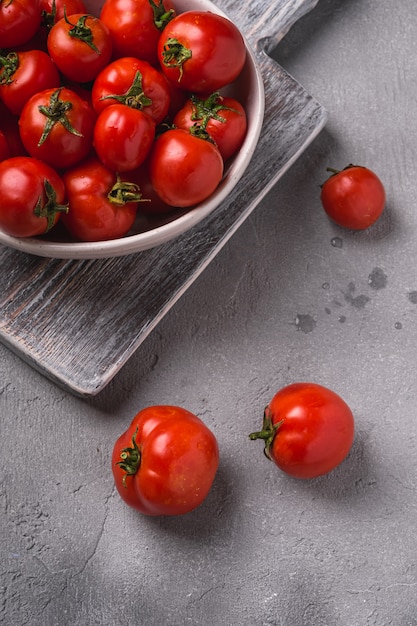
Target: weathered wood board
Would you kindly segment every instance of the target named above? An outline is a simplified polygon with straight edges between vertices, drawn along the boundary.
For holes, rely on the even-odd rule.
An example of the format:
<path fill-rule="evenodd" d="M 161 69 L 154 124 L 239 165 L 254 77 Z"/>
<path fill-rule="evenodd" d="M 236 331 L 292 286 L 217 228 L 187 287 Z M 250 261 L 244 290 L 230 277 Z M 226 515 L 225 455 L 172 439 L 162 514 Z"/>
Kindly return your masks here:
<path fill-rule="evenodd" d="M 316 5 L 318 0 L 276 0 L 273 4 L 262 1 L 249 4 L 235 3 L 230 0 L 219 0 L 215 3 L 239 26 L 255 52 L 264 82 L 266 102 L 264 123 L 258 145 L 250 165 L 239 184 L 222 205 L 200 224 L 185 234 L 158 248 L 119 258 L 79 261 L 41 258 L 0 246 L 0 340 L 49 378 L 77 395 L 95 395 L 108 383 L 172 306 L 198 276 L 266 194 L 322 129 L 326 121 L 326 113 L 317 101 L 266 54 L 287 32 L 294 22 Z"/>

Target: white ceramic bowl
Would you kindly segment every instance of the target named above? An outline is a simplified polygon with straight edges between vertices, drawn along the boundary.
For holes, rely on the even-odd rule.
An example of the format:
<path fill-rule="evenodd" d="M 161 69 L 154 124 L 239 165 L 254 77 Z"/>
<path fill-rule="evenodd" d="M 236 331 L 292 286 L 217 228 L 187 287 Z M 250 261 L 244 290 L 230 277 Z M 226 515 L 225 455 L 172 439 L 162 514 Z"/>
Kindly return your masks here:
<path fill-rule="evenodd" d="M 164 243 L 182 234 L 197 224 L 207 216 L 218 206 L 237 184 L 248 166 L 258 141 L 264 116 L 264 91 L 262 79 L 253 54 L 247 43 L 247 61 L 241 75 L 228 91 L 228 95 L 232 95 L 241 101 L 245 108 L 248 120 L 247 132 L 243 145 L 225 172 L 224 178 L 215 192 L 210 198 L 191 209 L 173 214 L 156 223 L 155 219 L 139 218 L 132 233 L 122 238 L 98 242 L 77 242 L 62 237 L 62 230 L 56 236 L 52 230 L 46 238 L 14 238 L 0 231 L 0 243 L 27 253 L 45 257 L 68 259 L 90 259 L 122 256 L 152 248 Z M 224 15 L 210 0 L 175 0 L 175 6 L 178 12 L 189 10 L 202 10 Z M 92 13 L 98 15 L 104 0 L 85 0 L 86 7 Z"/>

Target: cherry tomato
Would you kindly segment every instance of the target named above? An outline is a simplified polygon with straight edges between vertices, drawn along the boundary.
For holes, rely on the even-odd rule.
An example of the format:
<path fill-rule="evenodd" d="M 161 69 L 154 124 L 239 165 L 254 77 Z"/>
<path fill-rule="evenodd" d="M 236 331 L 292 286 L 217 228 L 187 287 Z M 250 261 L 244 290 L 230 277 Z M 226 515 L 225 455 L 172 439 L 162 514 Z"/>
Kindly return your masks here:
<path fill-rule="evenodd" d="M 94 145 L 97 155 L 106 167 L 119 172 L 123 172 L 136 169 L 145 161 L 153 144 L 155 136 L 155 123 L 151 117 L 141 111 L 122 104 L 114 104 L 104 109 L 98 116 L 94 129 Z"/>
<path fill-rule="evenodd" d="M 42 25 L 49 30 L 56 23 L 66 15 L 81 14 L 87 14 L 87 9 L 83 0 L 40 0 L 40 5 L 42 20 Z"/>
<path fill-rule="evenodd" d="M 31 156 L 41 159 L 57 169 L 62 169 L 72 166 L 87 156 L 91 150 L 94 128 L 95 114 L 91 106 L 73 91 L 64 87 L 62 88 L 45 90 L 32 96 L 24 107 L 19 119 L 20 134 L 23 144 Z"/>
<path fill-rule="evenodd" d="M 4 56 L 0 56 L 0 97 L 13 114 L 19 115 L 23 108 L 29 98 L 39 92 L 49 88 L 60 86 L 60 76 L 56 66 L 48 54 L 40 50 L 35 49 L 28 51 L 11 52 Z"/>
<path fill-rule="evenodd" d="M 0 162 L 6 159 L 11 157 L 11 152 L 9 144 L 6 136 L 0 129 Z"/>
<path fill-rule="evenodd" d="M 97 241 L 113 239 L 123 237 L 133 225 L 135 220 L 138 204 L 142 197 L 139 187 L 105 167 L 96 157 L 91 157 L 63 173 L 63 178 L 66 189 L 69 206 L 68 213 L 62 216 L 62 221 L 69 232 L 78 239 L 85 241 Z"/>
<path fill-rule="evenodd" d="M 216 144 L 224 160 L 226 160 L 235 154 L 241 146 L 246 135 L 247 123 L 246 113 L 242 105 L 234 98 L 221 96 L 217 91 L 206 99 L 200 99 L 196 96 L 192 95 L 174 117 L 173 124 L 178 128 L 182 128 L 202 137 L 208 135 Z"/>
<path fill-rule="evenodd" d="M 132 56 L 149 62 L 154 65 L 158 64 L 157 49 L 157 44 L 161 32 L 169 21 L 176 14 L 171 0 L 106 0 L 101 10 L 100 19 L 106 24 L 110 31 L 113 45 L 113 58 Z"/>
<path fill-rule="evenodd" d="M 244 66 L 246 57 L 246 47 L 240 31 L 230 20 L 216 14 L 206 11 L 189 11 L 178 15 L 168 23 L 162 33 L 158 42 L 158 58 L 163 71 L 168 79 L 191 92 L 210 94 L 233 82 L 237 78 Z"/>
<path fill-rule="evenodd" d="M 50 31 L 47 41 L 48 52 L 64 76 L 69 79 L 80 83 L 84 83 L 94 80 L 97 75 L 110 61 L 112 52 L 112 40 L 107 26 L 97 17 L 87 14 L 75 14 L 68 17 L 64 17 L 55 24 Z"/>
<path fill-rule="evenodd" d="M 356 230 L 363 230 L 374 224 L 380 217 L 384 209 L 386 197 L 384 186 L 376 174 L 366 167 L 349 165 L 344 169 L 340 171 L 328 168 L 332 174 L 322 186 L 321 193 L 321 202 L 326 213 L 334 222 L 343 227 Z"/>
<path fill-rule="evenodd" d="M 216 438 L 206 425 L 194 414 L 182 408 L 174 406 L 152 406 L 140 411 L 134 418 L 129 427 L 115 443 L 112 458 L 112 469 L 117 490 L 124 501 L 130 506 L 147 515 L 180 515 L 192 511 L 204 501 L 210 490 L 218 468 L 219 454 Z"/>
<path fill-rule="evenodd" d="M 305 479 L 313 478 L 328 473 L 342 462 L 350 451 L 354 437 L 354 419 L 350 408 L 340 396 L 326 387 L 313 383 L 294 383 L 277 392 L 265 410 L 262 430 L 249 435 L 251 440 L 260 439 L 265 441 L 265 455 L 277 465 L 284 472 L 296 478 Z"/>
<path fill-rule="evenodd" d="M 41 13 L 39 5 L 39 0 L 0 0 L 0 45 L 2 49 L 11 48 L 15 48 L 29 41 L 35 34 L 40 27 L 41 19 Z"/>
<path fill-rule="evenodd" d="M 150 156 L 150 177 L 153 186 L 158 195 L 166 204 L 177 207 L 190 207 L 207 199 L 215 190 L 222 179 L 224 164 L 219 150 L 213 143 L 195 136 L 183 129 L 173 129 L 165 132 L 157 138 Z"/>
<path fill-rule="evenodd" d="M 92 91 L 92 101 L 95 111 L 98 113 L 111 104 L 120 103 L 141 110 L 151 116 L 158 125 L 166 118 L 170 105 L 170 90 L 166 79 L 162 73 L 147 62 L 131 57 L 119 58 L 105 67 L 95 79 Z"/>
<path fill-rule="evenodd" d="M 57 222 L 61 214 L 67 210 L 67 205 L 63 204 L 65 197 L 65 189 L 63 181 L 55 170 L 43 162 L 33 158 L 24 156 L 7 159 L 0 163 L 0 228 L 9 235 L 17 237 L 31 237 L 48 232 Z"/>

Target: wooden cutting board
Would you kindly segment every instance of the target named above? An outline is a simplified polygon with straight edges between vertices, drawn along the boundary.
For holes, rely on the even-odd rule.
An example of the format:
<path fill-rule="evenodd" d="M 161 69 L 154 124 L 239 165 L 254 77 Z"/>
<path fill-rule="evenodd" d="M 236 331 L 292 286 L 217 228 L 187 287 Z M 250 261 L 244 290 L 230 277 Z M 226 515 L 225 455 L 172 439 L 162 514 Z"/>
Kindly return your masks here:
<path fill-rule="evenodd" d="M 315 6 L 319 0 L 276 0 L 272 3 L 262 0 L 250 3 L 237 3 L 232 0 L 217 0 L 216 4 L 237 24 L 248 40 L 255 53 L 264 82 L 266 102 L 264 122 L 258 146 L 247 170 L 237 187 L 222 205 L 200 224 L 174 240 L 157 248 L 120 258 L 74 261 L 36 257 L 0 245 L 0 340 L 40 372 L 72 393 L 82 396 L 96 395 L 106 386 L 167 312 L 199 275 L 266 194 L 323 128 L 326 121 L 326 113 L 317 101 L 276 63 L 268 55 L 297 20 Z"/>

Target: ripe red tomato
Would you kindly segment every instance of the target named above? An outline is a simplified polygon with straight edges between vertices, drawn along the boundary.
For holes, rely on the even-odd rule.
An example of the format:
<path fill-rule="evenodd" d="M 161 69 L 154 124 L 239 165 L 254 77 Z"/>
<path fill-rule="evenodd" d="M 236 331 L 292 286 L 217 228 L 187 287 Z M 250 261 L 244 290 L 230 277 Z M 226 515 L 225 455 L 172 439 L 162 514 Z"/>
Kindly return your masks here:
<path fill-rule="evenodd" d="M 69 79 L 80 83 L 84 83 L 94 80 L 98 73 L 109 63 L 112 53 L 112 40 L 107 26 L 98 18 L 92 15 L 81 13 L 62 18 L 50 30 L 47 41 L 48 52 L 64 76 Z"/>
<path fill-rule="evenodd" d="M 28 100 L 19 118 L 20 133 L 23 144 L 30 155 L 40 159 L 58 169 L 63 169 L 73 165 L 87 156 L 91 150 L 94 129 L 95 113 L 90 105 L 73 91 L 64 87 L 57 89 L 50 89 L 37 93 Z"/>
<path fill-rule="evenodd" d="M 83 0 L 40 0 L 40 6 L 42 18 L 42 25 L 49 29 L 56 23 L 66 15 L 69 16 L 75 14 L 85 14 L 88 12 Z"/>
<path fill-rule="evenodd" d="M 149 62 L 154 65 L 158 64 L 157 45 L 160 34 L 166 24 L 176 14 L 171 0 L 106 0 L 101 10 L 100 19 L 106 24 L 110 31 L 113 45 L 113 58 L 132 56 Z"/>
<path fill-rule="evenodd" d="M 135 416 L 126 432 L 115 442 L 112 458 L 112 469 L 117 490 L 124 501 L 130 506 L 147 515 L 180 515 L 190 512 L 202 503 L 209 493 L 218 468 L 219 454 L 216 438 L 206 425 L 194 414 L 182 408 L 174 406 L 152 406 L 144 409 Z"/>
<path fill-rule="evenodd" d="M 155 135 L 155 123 L 149 115 L 141 111 L 122 104 L 113 104 L 105 108 L 98 116 L 94 129 L 94 147 L 99 158 L 106 167 L 115 171 L 122 172 L 133 170 L 140 166 L 147 157 L 154 141 Z"/>
<path fill-rule="evenodd" d="M 306 479 L 313 478 L 329 472 L 341 463 L 349 453 L 354 439 L 354 418 L 349 407 L 341 397 L 334 392 L 320 385 L 312 383 L 295 383 L 281 389 L 273 398 L 265 410 L 262 430 L 249 435 L 250 439 L 261 439 L 265 441 L 265 455 L 286 473 L 297 478 Z"/>
<path fill-rule="evenodd" d="M 0 45 L 2 49 L 15 48 L 29 41 L 35 34 L 40 27 L 41 17 L 41 13 L 39 5 L 39 0 L 0 0 Z"/>
<path fill-rule="evenodd" d="M 172 123 L 178 128 L 182 128 L 203 137 L 207 133 L 216 144 L 225 161 L 236 153 L 242 145 L 247 129 L 247 120 L 245 111 L 240 102 L 233 98 L 221 96 L 217 91 L 206 99 L 200 99 L 193 95 L 176 114 Z"/>
<path fill-rule="evenodd" d="M 48 54 L 40 50 L 35 49 L 28 51 L 11 52 L 4 56 L 0 57 L 0 97 L 13 114 L 19 115 L 23 108 L 29 98 L 39 92 L 49 88 L 60 86 L 60 76 L 56 66 Z"/>
<path fill-rule="evenodd" d="M 55 170 L 43 162 L 33 158 L 24 156 L 7 159 L 0 163 L 0 228 L 9 235 L 17 237 L 31 237 L 48 232 L 57 222 L 61 214 L 67 210 L 67 206 L 64 202 L 65 196 L 65 189 L 63 181 Z"/>
<path fill-rule="evenodd" d="M 339 225 L 346 228 L 358 230 L 366 229 L 376 222 L 383 212 L 386 198 L 384 186 L 376 174 L 369 169 L 361 166 L 348 165 L 345 169 L 340 171 L 328 168 L 332 174 L 322 186 L 321 191 L 321 201 L 325 211 L 331 219 Z"/>
<path fill-rule="evenodd" d="M 62 222 L 70 233 L 78 239 L 85 241 L 100 241 L 123 237 L 133 225 L 135 220 L 138 204 L 142 197 L 139 187 L 105 167 L 96 157 L 91 157 L 63 173 L 63 178 L 66 189 L 69 208 L 68 213 L 62 216 Z"/>
<path fill-rule="evenodd" d="M 170 90 L 166 79 L 162 73 L 147 62 L 131 57 L 124 57 L 114 61 L 105 67 L 95 79 L 92 90 L 92 101 L 94 109 L 98 113 L 111 104 L 120 103 L 141 110 L 151 116 L 156 124 L 160 124 L 166 117 L 170 106 Z"/>
<path fill-rule="evenodd" d="M 216 14 L 205 11 L 188 11 L 177 16 L 169 22 L 161 34 L 158 44 L 158 58 L 163 71 L 167 78 L 174 83 L 191 92 L 210 94 L 233 82 L 237 78 L 244 66 L 246 58 L 246 48 L 242 35 L 236 26 L 229 20 Z"/>
<path fill-rule="evenodd" d="M 191 207 L 207 199 L 216 189 L 222 178 L 224 166 L 222 157 L 217 147 L 213 143 L 195 136 L 183 129 L 171 129 L 159 136 L 156 140 L 150 155 L 150 174 L 151 182 L 158 195 L 166 204 L 176 207 Z"/>

